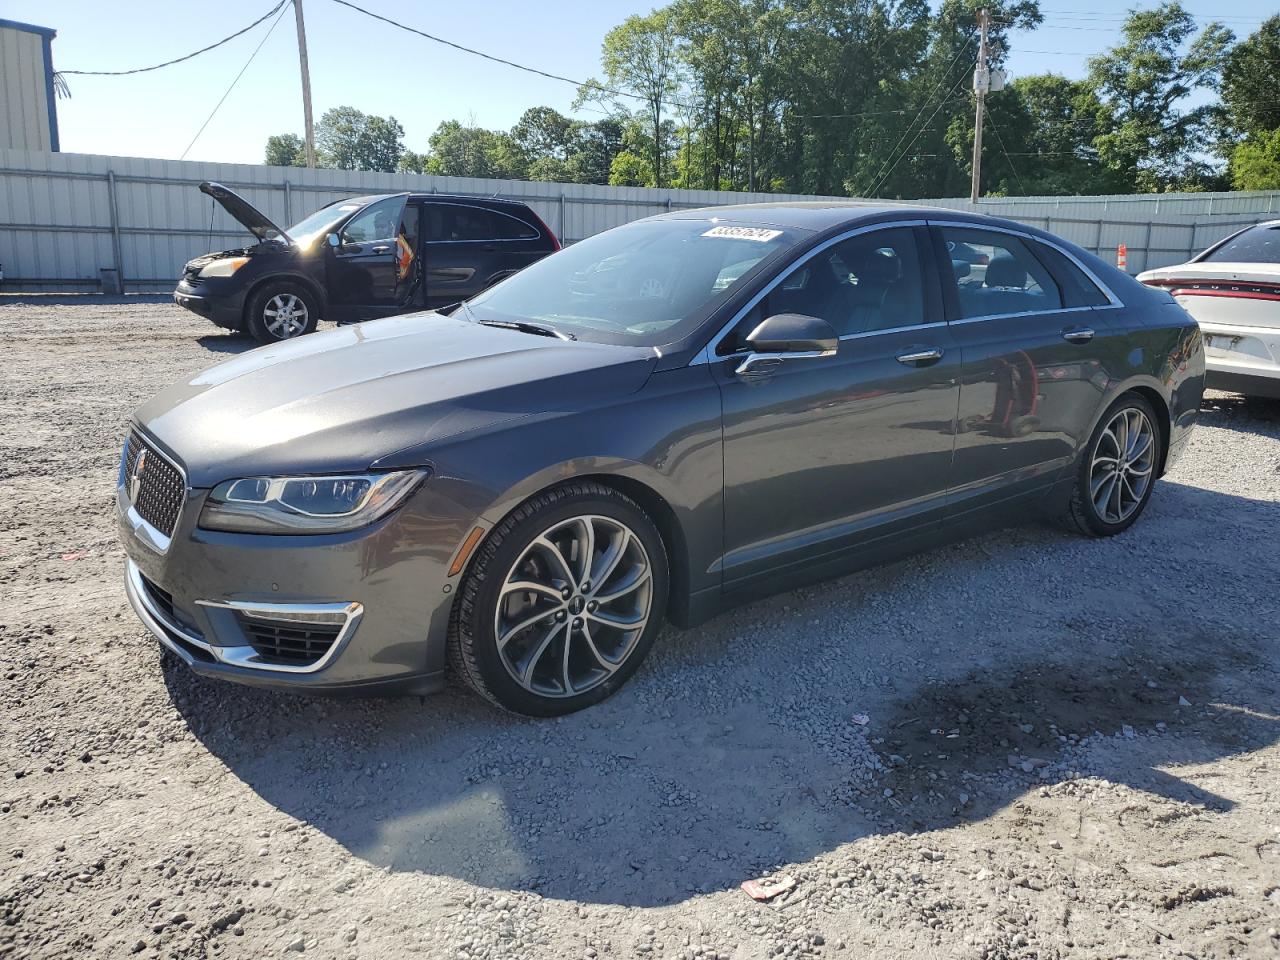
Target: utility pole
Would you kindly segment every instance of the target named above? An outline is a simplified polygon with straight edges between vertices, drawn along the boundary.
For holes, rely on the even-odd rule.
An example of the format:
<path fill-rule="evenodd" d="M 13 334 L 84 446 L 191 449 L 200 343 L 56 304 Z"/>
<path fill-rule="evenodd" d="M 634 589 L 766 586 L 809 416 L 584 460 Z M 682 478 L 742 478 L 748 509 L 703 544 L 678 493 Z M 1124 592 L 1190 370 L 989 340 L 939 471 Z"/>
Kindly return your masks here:
<path fill-rule="evenodd" d="M 971 203 L 977 203 L 980 193 L 982 142 L 985 105 L 985 96 L 990 86 L 990 72 L 988 66 L 988 32 L 990 20 L 988 8 L 982 8 L 977 15 L 980 31 L 980 41 L 978 57 L 973 80 L 976 101 L 971 186 Z"/>
<path fill-rule="evenodd" d="M 316 157 L 309 71 L 302 0 L 292 0 L 295 11 L 301 75 L 304 113 L 306 166 L 313 169 L 316 165 Z"/>

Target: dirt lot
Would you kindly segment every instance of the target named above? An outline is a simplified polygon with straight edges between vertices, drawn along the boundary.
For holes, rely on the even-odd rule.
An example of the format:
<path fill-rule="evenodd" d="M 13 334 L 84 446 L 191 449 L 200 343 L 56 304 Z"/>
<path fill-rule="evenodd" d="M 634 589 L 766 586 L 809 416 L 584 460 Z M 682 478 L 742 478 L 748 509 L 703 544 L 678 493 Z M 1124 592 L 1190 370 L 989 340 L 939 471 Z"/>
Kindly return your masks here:
<path fill-rule="evenodd" d="M 126 606 L 111 511 L 118 451 L 130 410 L 162 384 L 249 347 L 164 304 L 78 304 L 0 302 L 4 355 L 0 393 L 0 689 L 0 957 L 251 957 L 614 958 L 733 957 L 1280 957 L 1280 408 L 1211 395 L 1191 448 L 1130 534 L 1093 542 L 1040 526 L 1000 532 L 853 578 L 759 602 L 690 632 L 669 631 L 630 686 L 603 706 L 558 722 L 532 722 L 500 714 L 461 692 L 410 700 L 313 701 L 199 681 L 165 657 Z M 769 903 L 753 903 L 737 885 L 777 871 L 795 878 L 795 889 Z"/>

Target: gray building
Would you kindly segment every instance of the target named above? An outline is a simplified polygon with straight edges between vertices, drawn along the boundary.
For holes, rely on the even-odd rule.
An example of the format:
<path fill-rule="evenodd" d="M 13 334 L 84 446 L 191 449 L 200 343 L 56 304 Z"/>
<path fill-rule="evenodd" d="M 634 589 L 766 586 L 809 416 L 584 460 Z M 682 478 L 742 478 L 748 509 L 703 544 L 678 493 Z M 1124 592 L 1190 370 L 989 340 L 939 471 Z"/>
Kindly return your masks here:
<path fill-rule="evenodd" d="M 59 152 L 59 142 L 51 45 L 56 33 L 54 29 L 0 19 L 0 147 L 37 151 Z"/>

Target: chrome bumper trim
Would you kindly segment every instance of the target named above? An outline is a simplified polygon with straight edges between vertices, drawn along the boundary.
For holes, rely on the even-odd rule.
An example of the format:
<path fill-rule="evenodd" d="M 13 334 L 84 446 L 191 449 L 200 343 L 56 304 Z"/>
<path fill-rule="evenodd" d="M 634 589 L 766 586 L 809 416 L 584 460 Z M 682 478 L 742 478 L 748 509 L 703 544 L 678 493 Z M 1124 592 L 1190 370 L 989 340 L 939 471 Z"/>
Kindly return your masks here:
<path fill-rule="evenodd" d="M 363 615 L 363 606 L 357 602 L 343 603 L 289 604 L 197 600 L 197 604 L 209 608 L 238 612 L 261 619 L 297 623 L 342 624 L 338 634 L 326 653 L 311 665 L 283 665 L 262 662 L 256 650 L 250 645 L 220 646 L 211 644 L 163 614 L 150 600 L 139 567 L 129 558 L 126 565 L 126 592 L 135 613 L 152 634 L 173 652 L 188 660 L 191 655 L 172 638 L 176 635 L 184 642 L 205 651 L 218 663 L 271 673 L 306 674 L 318 672 L 334 661 L 353 635 Z"/>

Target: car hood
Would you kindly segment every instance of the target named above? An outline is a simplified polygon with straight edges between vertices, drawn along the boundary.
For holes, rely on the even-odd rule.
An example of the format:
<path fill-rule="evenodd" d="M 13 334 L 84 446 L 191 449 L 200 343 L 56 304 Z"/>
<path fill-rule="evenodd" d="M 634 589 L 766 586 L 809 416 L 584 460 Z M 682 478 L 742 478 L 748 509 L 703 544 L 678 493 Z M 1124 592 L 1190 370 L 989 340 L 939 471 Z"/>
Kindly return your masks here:
<path fill-rule="evenodd" d="M 428 313 L 397 317 L 342 328 L 251 351 L 167 388 L 136 411 L 134 420 L 185 466 L 190 486 L 204 489 L 235 476 L 362 471 L 393 453 L 554 411 L 569 411 L 633 393 L 643 385 L 656 364 L 656 353 L 649 348 L 562 341 Z"/>
<path fill-rule="evenodd" d="M 246 200 L 232 190 L 216 182 L 202 182 L 199 187 L 200 191 L 220 203 L 229 214 L 244 226 L 260 241 L 275 240 L 290 242 L 287 233 Z"/>

